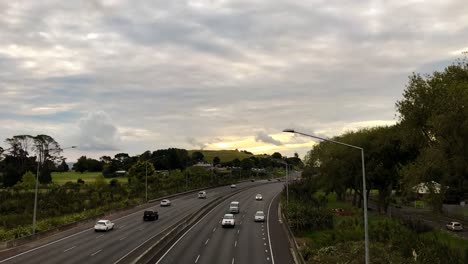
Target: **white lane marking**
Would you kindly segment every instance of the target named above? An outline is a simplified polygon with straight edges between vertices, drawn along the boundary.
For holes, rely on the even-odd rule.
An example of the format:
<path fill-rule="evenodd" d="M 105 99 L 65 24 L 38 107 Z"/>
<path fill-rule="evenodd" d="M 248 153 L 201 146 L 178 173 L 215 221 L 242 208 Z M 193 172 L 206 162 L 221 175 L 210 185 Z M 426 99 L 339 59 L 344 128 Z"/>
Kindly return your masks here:
<path fill-rule="evenodd" d="M 242 222 L 242 220 L 240 223 L 241 226 Z"/>
<path fill-rule="evenodd" d="M 208 243 L 210 239 L 207 239 L 205 243 L 206 246 L 207 244 Z"/>
<path fill-rule="evenodd" d="M 238 234 L 239 234 L 240 230 L 238 228 L 237 233 Z"/>
<path fill-rule="evenodd" d="M 194 228 L 202 221 L 212 212 L 219 207 L 225 204 L 221 203 L 220 203 L 212 209 L 207 213 L 198 221 L 181 236 L 174 242 L 171 246 L 161 257 L 155 264 L 159 264 L 170 251 L 177 245 L 179 241 L 183 238 Z"/>
<path fill-rule="evenodd" d="M 93 227 L 81 231 L 77 233 L 67 236 L 62 238 L 43 245 L 26 251 L 22 253 L 16 255 L 0 261 L 0 263 L 3 263 L 10 260 L 29 253 L 37 250 L 54 244 L 70 238 L 76 236 L 94 229 L 94 227 Z M 143 209 L 138 211 L 119 218 L 114 219 L 114 222 L 127 218 L 134 215 L 139 214 L 148 209 Z M 185 197 L 185 196 L 178 198 L 174 200 L 178 200 Z M 147 207 L 150 208 L 152 207 Z"/>
<path fill-rule="evenodd" d="M 267 261 L 270 261 L 270 259 L 271 258 L 267 257 Z"/>
<path fill-rule="evenodd" d="M 266 254 L 268 251 L 269 250 L 265 250 Z"/>
<path fill-rule="evenodd" d="M 233 256 L 231 264 L 234 264 L 235 262 L 234 258 Z"/>
<path fill-rule="evenodd" d="M 263 237 L 263 240 L 265 240 L 265 237 Z"/>
<path fill-rule="evenodd" d="M 237 241 L 236 239 L 234 246 L 235 247 L 237 247 Z"/>
<path fill-rule="evenodd" d="M 121 241 L 125 239 L 126 238 L 128 237 L 126 236 L 119 239 L 119 241 Z"/>
<path fill-rule="evenodd" d="M 126 225 L 122 225 L 118 228 L 120 229 L 124 228 Z"/>
<path fill-rule="evenodd" d="M 244 213 L 243 218 L 245 218 L 245 214 Z"/>
<path fill-rule="evenodd" d="M 92 254 L 89 256 L 93 256 L 97 254 L 103 250 L 101 249 Z"/>
<path fill-rule="evenodd" d="M 95 238 L 97 239 L 105 235 L 102 235 L 104 234 L 101 235 Z"/>
<path fill-rule="evenodd" d="M 264 243 L 264 247 L 265 246 L 268 244 Z"/>
<path fill-rule="evenodd" d="M 272 250 L 271 239 L 269 225 L 269 219 L 271 206 L 273 201 L 281 192 L 271 199 L 268 209 L 267 218 L 267 225 L 268 239 L 270 251 L 272 263 L 274 264 L 274 258 Z M 264 237 L 263 239 L 265 239 Z"/>
<path fill-rule="evenodd" d="M 214 233 L 216 230 L 216 226 L 213 230 Z"/>
<path fill-rule="evenodd" d="M 266 233 L 262 233 L 263 237 L 265 234 Z"/>
<path fill-rule="evenodd" d="M 73 246 L 73 247 L 67 249 L 63 251 L 64 253 L 75 248 L 77 246 Z"/>
<path fill-rule="evenodd" d="M 198 255 L 195 261 L 195 263 L 197 263 L 200 257 L 200 255 Z"/>

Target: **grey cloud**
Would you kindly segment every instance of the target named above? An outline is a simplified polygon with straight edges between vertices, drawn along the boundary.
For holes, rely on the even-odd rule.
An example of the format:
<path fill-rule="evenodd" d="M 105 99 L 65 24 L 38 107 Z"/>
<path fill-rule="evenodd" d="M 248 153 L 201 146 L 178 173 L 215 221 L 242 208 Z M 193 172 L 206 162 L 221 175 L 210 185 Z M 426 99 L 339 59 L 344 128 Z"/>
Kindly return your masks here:
<path fill-rule="evenodd" d="M 278 146 L 284 145 L 280 141 L 276 140 L 264 132 L 262 130 L 260 133 L 259 131 L 255 137 L 255 140 L 258 142 L 262 142 L 272 144 Z"/>
<path fill-rule="evenodd" d="M 203 150 L 206 146 L 207 144 L 197 141 L 195 138 L 191 137 L 187 137 L 186 141 L 192 146 L 197 147 L 199 149 Z"/>
<path fill-rule="evenodd" d="M 107 113 L 101 111 L 99 112 L 93 112 L 89 113 L 85 116 L 79 120 L 78 127 L 79 134 L 78 137 L 79 147 L 80 149 L 89 151 L 90 150 L 101 151 L 106 150 L 111 151 L 118 150 L 121 143 L 121 140 L 117 132 L 118 132 L 116 126 L 112 122 L 110 118 Z"/>
<path fill-rule="evenodd" d="M 395 114 L 395 102 L 400 98 L 411 71 L 441 69 L 455 57 L 450 52 L 467 47 L 468 23 L 464 14 L 468 13 L 468 6 L 463 0 L 440 3 L 426 3 L 426 9 L 406 1 L 366 1 L 346 3 L 340 0 L 320 1 L 242 1 L 217 2 L 220 8 L 195 8 L 185 1 L 122 1 L 112 5 L 99 1 L 79 2 L 57 1 L 32 1 L 17 5 L 7 1 L 0 3 L 0 103 L 4 110 L 0 116 L 0 122 L 12 119 L 26 123 L 33 119 L 47 126 L 59 123 L 72 129 L 83 109 L 95 113 L 103 112 L 80 120 L 80 142 L 90 149 L 123 149 L 140 153 L 150 146 L 203 146 L 203 142 L 216 142 L 215 138 L 248 137 L 255 131 L 282 131 L 284 122 L 303 124 L 304 132 L 325 131 L 330 136 L 348 123 L 370 120 L 392 120 Z M 75 103 L 69 113 L 53 113 L 46 120 L 39 117 L 22 117 L 17 114 L 26 106 L 37 106 Z M 136 143 L 120 138 L 115 124 L 126 127 L 157 131 L 158 136 Z M 26 52 L 7 55 L 10 44 L 26 48 Z M 206 106 L 217 110 L 207 115 L 199 110 Z M 23 67 L 27 61 L 38 62 L 37 68 Z M 67 71 L 67 64 L 78 64 L 76 71 Z M 96 39 L 85 39 L 88 33 L 97 33 Z M 57 70 L 43 73 L 53 65 Z M 291 143 L 307 141 L 298 137 Z M 266 133 L 259 137 L 271 141 Z M 373 7 L 375 15 L 366 15 Z M 64 51 L 55 51 L 56 46 L 62 47 Z"/>

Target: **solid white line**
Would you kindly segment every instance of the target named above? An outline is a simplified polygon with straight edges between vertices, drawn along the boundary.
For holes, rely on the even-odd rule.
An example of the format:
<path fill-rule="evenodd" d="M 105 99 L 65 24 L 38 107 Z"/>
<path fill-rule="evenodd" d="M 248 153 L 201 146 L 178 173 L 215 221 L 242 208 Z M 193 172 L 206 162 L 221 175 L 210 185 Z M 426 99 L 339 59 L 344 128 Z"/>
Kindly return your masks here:
<path fill-rule="evenodd" d="M 64 253 L 70 250 L 71 250 L 77 246 L 73 246 L 73 247 L 67 249 L 63 251 Z"/>
<path fill-rule="evenodd" d="M 97 254 L 103 250 L 101 249 L 96 252 L 90 255 L 91 256 L 93 256 Z"/>
<path fill-rule="evenodd" d="M 177 245 L 180 240 L 184 237 L 195 227 L 203 220 L 213 211 L 219 207 L 219 206 L 224 205 L 222 202 L 216 206 L 212 209 L 206 214 L 189 229 L 174 243 L 172 245 L 163 255 L 155 264 L 159 264 L 170 251 Z"/>
<path fill-rule="evenodd" d="M 200 255 L 198 255 L 195 261 L 195 263 L 197 263 L 199 259 Z"/>
<path fill-rule="evenodd" d="M 206 246 L 209 241 L 209 239 L 207 239 L 205 243 Z"/>
<path fill-rule="evenodd" d="M 62 238 L 43 245 L 29 250 L 16 255 L 6 259 L 0 261 L 0 263 L 2 263 L 15 258 L 29 253 L 37 250 L 51 245 L 62 241 L 67 239 L 78 235 L 83 233 L 94 229 L 94 227 L 93 227 L 81 231 L 77 233 L 67 236 Z M 143 209 L 141 210 L 113 220 L 114 222 L 127 218 L 136 214 L 140 214 L 147 209 Z M 181 197 L 176 200 L 183 198 L 184 197 Z M 147 207 L 150 208 L 152 207 Z"/>
<path fill-rule="evenodd" d="M 236 239 L 234 246 L 235 247 L 237 247 L 237 241 Z"/>
<path fill-rule="evenodd" d="M 274 264 L 274 258 L 272 250 L 271 239 L 269 225 L 269 219 L 271 206 L 273 201 L 281 192 L 274 197 L 273 198 L 270 202 L 268 209 L 267 220 L 267 225 L 268 239 L 270 251 L 272 263 Z"/>

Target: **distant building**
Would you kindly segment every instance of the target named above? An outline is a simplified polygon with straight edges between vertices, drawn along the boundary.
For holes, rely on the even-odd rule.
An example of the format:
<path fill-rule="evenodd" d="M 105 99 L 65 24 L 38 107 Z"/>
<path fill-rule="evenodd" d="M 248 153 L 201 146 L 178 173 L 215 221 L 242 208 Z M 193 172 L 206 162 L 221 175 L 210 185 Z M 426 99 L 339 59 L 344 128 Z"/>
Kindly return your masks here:
<path fill-rule="evenodd" d="M 125 176 L 127 173 L 127 171 L 123 170 L 118 170 L 120 171 L 117 171 L 114 173 L 118 176 Z"/>
<path fill-rule="evenodd" d="M 429 194 L 431 193 L 431 189 L 433 190 L 432 193 L 440 193 L 441 185 L 438 183 L 434 181 L 430 181 L 432 182 L 426 182 L 420 183 L 412 188 L 413 192 L 414 192 L 421 195 Z"/>
<path fill-rule="evenodd" d="M 197 167 L 201 167 L 207 169 L 211 169 L 213 167 L 212 164 L 200 162 L 192 166 Z"/>

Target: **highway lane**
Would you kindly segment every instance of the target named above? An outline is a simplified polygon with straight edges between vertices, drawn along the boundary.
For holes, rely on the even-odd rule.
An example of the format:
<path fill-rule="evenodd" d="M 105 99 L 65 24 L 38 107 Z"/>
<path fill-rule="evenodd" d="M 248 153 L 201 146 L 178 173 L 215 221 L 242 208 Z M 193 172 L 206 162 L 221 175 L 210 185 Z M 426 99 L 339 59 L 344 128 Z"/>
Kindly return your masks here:
<path fill-rule="evenodd" d="M 246 190 L 238 194 L 217 206 L 186 233 L 162 258 L 158 260 L 157 264 L 183 263 L 265 263 L 273 263 L 268 234 L 267 222 L 262 223 L 254 222 L 253 218 L 256 210 L 262 210 L 267 214 L 272 201 L 283 189 L 284 183 L 272 183 L 272 184 L 260 186 Z M 235 200 L 240 202 L 241 213 L 236 214 L 236 226 L 233 228 L 221 228 L 221 219 L 228 209 L 230 202 Z M 260 192 L 263 196 L 263 201 L 255 201 L 255 195 Z M 277 206 L 270 208 L 270 214 L 277 214 Z M 284 251 L 288 252 L 289 248 L 286 245 L 286 249 L 279 250 L 282 255 Z M 292 263 L 292 259 L 285 262 Z"/>
<path fill-rule="evenodd" d="M 2 261 L 0 263 L 113 263 L 118 260 L 150 238 L 158 234 L 171 225 L 191 213 L 201 209 L 205 205 L 217 197 L 234 192 L 237 189 L 232 189 L 228 186 L 224 186 L 213 189 L 207 191 L 207 199 L 198 199 L 196 193 L 180 197 L 172 200 L 172 206 L 161 208 L 158 204 L 150 208 L 159 211 L 160 219 L 154 222 L 142 222 L 142 216 L 144 209 L 135 213 L 114 220 L 115 226 L 115 230 L 104 232 L 95 233 L 91 226 L 86 230 L 23 253 L 17 255 Z M 238 188 L 266 183 L 264 182 L 246 183 L 238 184 Z"/>

